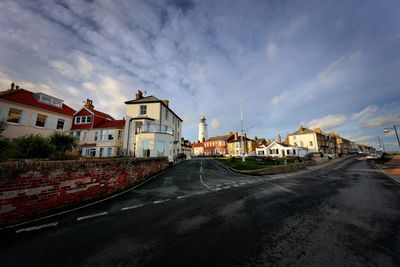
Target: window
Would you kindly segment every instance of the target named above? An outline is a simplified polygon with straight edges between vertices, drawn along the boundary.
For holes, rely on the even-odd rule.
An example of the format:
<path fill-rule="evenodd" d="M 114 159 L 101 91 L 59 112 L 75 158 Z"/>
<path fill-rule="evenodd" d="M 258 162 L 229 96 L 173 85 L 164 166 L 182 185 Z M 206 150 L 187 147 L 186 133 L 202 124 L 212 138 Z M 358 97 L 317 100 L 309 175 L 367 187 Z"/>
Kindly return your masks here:
<path fill-rule="evenodd" d="M 95 132 L 94 141 L 97 141 L 99 137 L 99 131 L 97 131 Z"/>
<path fill-rule="evenodd" d="M 313 146 L 313 142 L 311 141 L 309 142 L 310 146 Z"/>
<path fill-rule="evenodd" d="M 75 118 L 75 124 L 83 124 L 90 123 L 92 118 L 92 116 L 78 116 L 76 117 Z"/>
<path fill-rule="evenodd" d="M 58 119 L 56 127 L 57 130 L 63 130 L 64 128 L 65 120 L 61 119 Z"/>
<path fill-rule="evenodd" d="M 90 157 L 95 157 L 96 155 L 96 149 L 94 148 L 87 148 L 85 152 L 85 156 Z"/>
<path fill-rule="evenodd" d="M 82 124 L 86 123 L 86 117 L 84 116 L 82 117 L 81 118 L 81 122 Z"/>
<path fill-rule="evenodd" d="M 86 116 L 86 122 L 88 123 L 92 122 L 91 121 L 92 116 Z"/>
<path fill-rule="evenodd" d="M 112 148 L 110 147 L 108 148 L 107 149 L 107 156 L 110 157 L 112 156 Z"/>
<path fill-rule="evenodd" d="M 75 123 L 78 124 L 80 124 L 81 120 L 81 117 L 76 117 L 75 119 Z"/>
<path fill-rule="evenodd" d="M 86 141 L 87 137 L 87 131 L 85 131 L 83 132 L 83 136 L 82 140 L 85 141 Z"/>
<path fill-rule="evenodd" d="M 287 150 L 287 155 L 290 155 L 290 150 Z"/>
<path fill-rule="evenodd" d="M 79 140 L 80 140 L 80 133 L 82 132 L 78 131 L 74 131 L 76 132 L 73 132 L 73 136 Z"/>
<path fill-rule="evenodd" d="M 122 130 L 118 130 L 118 140 L 122 140 Z"/>
<path fill-rule="evenodd" d="M 157 141 L 157 157 L 161 157 L 165 156 L 165 141 Z"/>
<path fill-rule="evenodd" d="M 263 150 L 259 150 L 261 151 L 258 151 L 258 155 L 265 155 L 265 154 Z"/>
<path fill-rule="evenodd" d="M 107 140 L 114 140 L 114 130 L 109 130 L 108 133 L 107 137 L 108 135 L 108 138 Z"/>
<path fill-rule="evenodd" d="M 296 151 L 297 150 L 293 149 L 293 155 L 296 155 Z"/>
<path fill-rule="evenodd" d="M 165 118 L 167 121 L 168 119 L 168 112 L 169 114 L 168 109 L 166 109 Z"/>
<path fill-rule="evenodd" d="M 47 116 L 42 114 L 38 114 L 37 117 L 36 121 L 35 126 L 40 127 L 44 127 L 45 125 L 46 120 Z"/>
<path fill-rule="evenodd" d="M 22 111 L 20 110 L 15 109 L 11 108 L 10 107 L 8 115 L 7 122 L 14 123 L 19 123 L 21 116 Z"/>
<path fill-rule="evenodd" d="M 274 154 L 274 152 L 271 148 L 270 150 L 270 154 Z"/>
<path fill-rule="evenodd" d="M 104 148 L 100 148 L 99 157 L 103 157 L 104 155 Z"/>
<path fill-rule="evenodd" d="M 145 105 L 141 105 L 140 108 L 140 115 L 146 115 L 147 113 L 147 106 Z"/>

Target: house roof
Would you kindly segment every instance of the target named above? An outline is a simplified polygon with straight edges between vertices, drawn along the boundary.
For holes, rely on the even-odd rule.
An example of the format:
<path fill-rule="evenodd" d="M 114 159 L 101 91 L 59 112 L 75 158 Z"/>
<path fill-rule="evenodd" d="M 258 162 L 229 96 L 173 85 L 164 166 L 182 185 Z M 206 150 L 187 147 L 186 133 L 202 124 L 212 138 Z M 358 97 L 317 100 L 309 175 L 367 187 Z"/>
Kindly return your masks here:
<path fill-rule="evenodd" d="M 96 110 L 93 108 L 85 107 L 85 106 L 83 107 L 78 111 L 73 114 L 74 116 L 83 110 L 84 110 L 84 109 L 93 114 L 96 116 L 101 117 L 107 119 L 114 120 L 114 118 L 110 115 L 106 113 Z"/>
<path fill-rule="evenodd" d="M 241 136 L 240 137 L 239 135 L 237 140 L 233 139 L 228 141 L 228 143 L 240 142 L 245 141 L 250 141 L 257 142 L 254 140 L 250 139 L 246 137 L 244 137 L 242 141 Z"/>
<path fill-rule="evenodd" d="M 272 142 L 267 146 L 265 147 L 268 148 L 274 146 L 272 145 L 277 145 L 288 148 L 295 148 L 292 146 L 288 145 L 284 143 L 280 143 L 278 142 L 274 141 Z"/>
<path fill-rule="evenodd" d="M 117 120 L 107 121 L 101 124 L 94 127 L 95 128 L 99 129 L 104 128 L 117 128 L 121 129 L 125 127 L 125 120 L 123 119 L 121 120 Z"/>
<path fill-rule="evenodd" d="M 68 116 L 73 116 L 75 110 L 63 103 L 61 107 L 59 107 L 49 104 L 43 103 L 39 101 L 34 97 L 34 93 L 22 88 L 21 89 L 9 90 L 4 91 L 0 93 L 0 98 L 8 101 L 26 105 L 29 106 L 45 110 L 61 114 Z"/>
<path fill-rule="evenodd" d="M 206 142 L 213 141 L 221 141 L 219 140 L 227 141 L 231 136 L 232 138 L 233 134 L 229 134 L 229 135 L 218 136 L 212 137 L 206 140 Z"/>
<path fill-rule="evenodd" d="M 302 128 L 304 129 L 300 132 L 299 130 L 293 133 L 289 134 L 290 136 L 295 135 L 307 134 L 314 133 L 314 131 L 310 129 L 306 128 Z"/>
<path fill-rule="evenodd" d="M 204 147 L 204 143 L 202 142 L 200 143 L 192 143 L 191 146 L 194 147 Z"/>
<path fill-rule="evenodd" d="M 133 104 L 156 103 L 160 103 L 179 119 L 182 123 L 184 121 L 173 111 L 172 111 L 166 103 L 158 98 L 152 95 L 151 96 L 140 98 L 142 99 L 137 99 L 126 101 L 125 104 Z"/>

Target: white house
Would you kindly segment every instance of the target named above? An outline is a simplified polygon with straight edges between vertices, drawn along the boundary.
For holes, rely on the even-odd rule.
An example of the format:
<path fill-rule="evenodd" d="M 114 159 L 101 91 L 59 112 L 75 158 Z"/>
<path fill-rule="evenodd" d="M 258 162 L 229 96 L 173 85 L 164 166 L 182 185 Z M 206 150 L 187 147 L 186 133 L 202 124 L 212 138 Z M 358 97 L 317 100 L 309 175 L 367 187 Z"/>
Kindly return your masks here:
<path fill-rule="evenodd" d="M 170 109 L 168 100 L 161 100 L 154 96 L 144 97 L 142 92 L 138 89 L 135 100 L 126 101 L 126 119 L 124 141 L 123 148 L 132 153 L 137 157 L 168 157 L 169 161 L 173 162 L 177 159 L 181 149 L 181 142 L 182 124 L 183 120 Z"/>
<path fill-rule="evenodd" d="M 308 152 L 307 150 L 303 149 L 303 148 L 290 146 L 286 144 L 273 141 L 272 143 L 267 146 L 263 145 L 261 147 L 257 148 L 256 149 L 256 155 L 259 156 L 263 156 L 282 157 L 292 156 L 297 157 L 304 157 Z"/>

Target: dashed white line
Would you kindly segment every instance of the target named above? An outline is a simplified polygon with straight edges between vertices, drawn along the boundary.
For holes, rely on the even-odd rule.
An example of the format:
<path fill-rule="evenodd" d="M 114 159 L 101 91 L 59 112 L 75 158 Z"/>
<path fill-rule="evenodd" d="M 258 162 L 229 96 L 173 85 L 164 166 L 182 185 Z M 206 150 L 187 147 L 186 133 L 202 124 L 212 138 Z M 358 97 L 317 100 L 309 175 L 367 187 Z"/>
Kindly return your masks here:
<path fill-rule="evenodd" d="M 287 192 L 294 193 L 292 190 L 286 188 L 270 182 L 266 181 L 266 183 L 270 184 L 276 187 L 281 189 L 282 190 Z"/>
<path fill-rule="evenodd" d="M 201 173 L 203 169 L 201 165 L 200 170 Z"/>
<path fill-rule="evenodd" d="M 180 199 L 192 196 L 193 195 L 185 195 L 181 196 L 178 196 L 177 199 Z"/>
<path fill-rule="evenodd" d="M 121 208 L 121 212 L 122 211 L 133 209 L 139 208 L 144 206 L 144 204 L 140 204 L 138 205 L 130 206 Z"/>
<path fill-rule="evenodd" d="M 204 182 L 202 178 L 202 175 L 200 175 L 200 181 L 202 185 L 209 189 L 213 191 L 214 191 L 216 190 L 212 188 L 206 184 Z"/>
<path fill-rule="evenodd" d="M 79 217 L 78 216 L 77 221 L 79 221 L 95 217 L 103 216 L 108 214 L 108 212 L 100 212 L 102 213 L 98 213 L 85 216 Z"/>
<path fill-rule="evenodd" d="M 158 204 L 166 202 L 170 200 L 171 199 L 166 199 L 162 200 L 158 200 L 153 202 L 153 204 Z"/>
<path fill-rule="evenodd" d="M 222 189 L 228 189 L 232 187 L 230 186 L 224 186 L 226 187 L 222 187 Z"/>
<path fill-rule="evenodd" d="M 27 232 L 37 230 L 44 228 L 57 226 L 58 224 L 58 222 L 54 222 L 52 223 L 51 223 L 35 226 L 30 227 L 26 228 L 19 229 L 15 231 L 17 234 L 23 232 Z"/>

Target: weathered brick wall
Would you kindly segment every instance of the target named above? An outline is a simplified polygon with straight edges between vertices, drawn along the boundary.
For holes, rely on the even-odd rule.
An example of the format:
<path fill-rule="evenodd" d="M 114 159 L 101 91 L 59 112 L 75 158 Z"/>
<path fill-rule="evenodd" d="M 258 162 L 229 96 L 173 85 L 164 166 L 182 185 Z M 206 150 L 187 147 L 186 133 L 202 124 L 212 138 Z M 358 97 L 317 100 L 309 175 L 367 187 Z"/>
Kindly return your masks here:
<path fill-rule="evenodd" d="M 76 205 L 82 202 L 102 197 L 124 189 L 168 168 L 169 164 L 167 158 L 149 158 L 145 159 L 94 159 L 75 161 L 47 161 L 22 163 L 16 162 L 0 163 L 0 225 L 13 223 L 27 218 L 36 216 L 42 213 L 72 205 Z"/>

